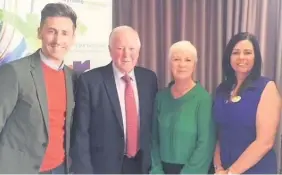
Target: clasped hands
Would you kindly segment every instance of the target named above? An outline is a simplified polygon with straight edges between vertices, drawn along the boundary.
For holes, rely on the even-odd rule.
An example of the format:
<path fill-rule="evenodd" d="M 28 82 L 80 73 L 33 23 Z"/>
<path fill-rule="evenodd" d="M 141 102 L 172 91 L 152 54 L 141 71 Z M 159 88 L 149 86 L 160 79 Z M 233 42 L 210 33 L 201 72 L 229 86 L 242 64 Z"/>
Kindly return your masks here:
<path fill-rule="evenodd" d="M 215 171 L 215 175 L 226 174 L 228 175 L 239 174 L 234 172 L 234 170 L 233 172 L 231 168 L 225 170 L 222 168 L 220 168 Z"/>

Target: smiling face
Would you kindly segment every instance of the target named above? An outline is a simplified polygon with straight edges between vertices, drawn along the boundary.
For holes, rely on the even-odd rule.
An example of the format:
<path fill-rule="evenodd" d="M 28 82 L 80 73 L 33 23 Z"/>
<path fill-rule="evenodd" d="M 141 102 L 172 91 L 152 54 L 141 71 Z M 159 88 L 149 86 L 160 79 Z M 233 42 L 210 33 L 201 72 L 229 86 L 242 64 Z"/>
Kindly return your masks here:
<path fill-rule="evenodd" d="M 38 37 L 42 42 L 42 51 L 44 55 L 51 59 L 58 61 L 62 61 L 72 45 L 74 40 L 74 25 L 71 19 L 67 17 L 47 17 L 43 24 L 38 30 Z"/>
<path fill-rule="evenodd" d="M 175 80 L 192 79 L 192 76 L 196 66 L 196 61 L 195 57 L 190 51 L 182 49 L 176 49 L 172 51 L 170 55 L 171 66 L 171 70 L 173 77 Z"/>
<path fill-rule="evenodd" d="M 112 60 L 116 67 L 123 73 L 128 73 L 133 70 L 133 69 L 136 65 L 139 57 L 140 47 L 140 41 L 137 33 L 132 29 L 124 27 L 119 29 L 113 33 L 112 34 L 109 49 Z"/>
<path fill-rule="evenodd" d="M 231 54 L 230 63 L 236 75 L 244 76 L 248 75 L 251 71 L 254 65 L 255 57 L 253 45 L 249 40 L 241 40 L 243 41 L 239 41 L 234 47 Z"/>

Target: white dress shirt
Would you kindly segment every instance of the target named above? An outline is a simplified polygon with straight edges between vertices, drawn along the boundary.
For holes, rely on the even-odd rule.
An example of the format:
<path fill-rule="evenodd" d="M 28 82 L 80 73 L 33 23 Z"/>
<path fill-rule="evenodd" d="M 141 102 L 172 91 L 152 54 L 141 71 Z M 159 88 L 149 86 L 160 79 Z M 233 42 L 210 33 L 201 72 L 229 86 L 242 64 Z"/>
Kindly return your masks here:
<path fill-rule="evenodd" d="M 117 90 L 119 101 L 120 106 L 121 110 L 123 123 L 124 133 L 124 138 L 126 142 L 126 120 L 125 101 L 125 92 L 126 84 L 124 80 L 122 78 L 125 74 L 120 72 L 116 66 L 112 62 L 113 71 L 115 79 L 115 82 Z M 136 101 L 138 118 L 139 120 L 139 101 L 137 85 L 135 76 L 134 71 L 129 72 L 128 74 L 131 78 L 131 84 L 133 88 L 135 101 Z"/>
<path fill-rule="evenodd" d="M 41 48 L 39 52 L 41 61 L 49 67 L 53 69 L 58 71 L 63 69 L 64 67 L 64 61 L 62 61 L 62 62 L 58 67 L 58 65 L 54 63 L 54 61 L 48 58 L 43 54 Z"/>

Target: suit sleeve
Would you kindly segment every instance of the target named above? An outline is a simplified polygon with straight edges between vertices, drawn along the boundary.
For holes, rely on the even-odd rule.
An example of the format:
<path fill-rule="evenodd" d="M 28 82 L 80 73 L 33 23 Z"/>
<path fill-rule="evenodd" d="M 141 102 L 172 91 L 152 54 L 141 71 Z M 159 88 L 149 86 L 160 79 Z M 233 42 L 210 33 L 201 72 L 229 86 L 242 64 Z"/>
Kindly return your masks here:
<path fill-rule="evenodd" d="M 11 114 L 14 109 L 17 102 L 19 89 L 18 82 L 18 78 L 16 73 L 14 69 L 11 65 L 7 64 L 3 64 L 5 65 L 0 66 L 0 134 L 3 129 L 7 120 Z"/>
<path fill-rule="evenodd" d="M 84 78 L 82 74 L 77 81 L 77 87 L 75 95 L 75 106 L 74 111 L 71 143 L 71 147 L 70 156 L 72 161 L 71 166 L 71 172 L 77 174 L 93 174 L 94 172 L 91 161 L 90 140 L 90 132 L 89 134 L 90 126 L 91 109 L 90 106 L 90 92 L 87 83 Z"/>
<path fill-rule="evenodd" d="M 155 101 L 154 114 L 152 124 L 153 125 L 152 130 L 152 152 L 151 150 L 152 167 L 150 173 L 151 174 L 164 174 L 162 167 L 160 155 L 159 143 L 158 124 L 158 120 L 157 120 L 159 112 L 158 102 L 158 98 L 157 97 Z"/>
<path fill-rule="evenodd" d="M 198 127 L 198 133 L 196 147 L 192 155 L 184 166 L 181 172 L 181 174 L 207 174 L 211 163 L 215 146 L 215 129 L 214 122 L 213 122 L 211 110 L 212 106 L 212 102 L 211 98 L 206 98 L 201 101 L 199 105 L 198 112 L 198 119 L 197 123 Z"/>

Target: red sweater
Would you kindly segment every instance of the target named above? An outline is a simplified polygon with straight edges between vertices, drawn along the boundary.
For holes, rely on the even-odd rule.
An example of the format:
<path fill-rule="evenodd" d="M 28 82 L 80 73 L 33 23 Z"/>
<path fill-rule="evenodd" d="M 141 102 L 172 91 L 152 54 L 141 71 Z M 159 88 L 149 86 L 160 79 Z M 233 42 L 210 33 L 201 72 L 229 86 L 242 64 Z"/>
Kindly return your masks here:
<path fill-rule="evenodd" d="M 66 88 L 64 71 L 62 70 L 58 71 L 53 69 L 42 63 L 43 70 L 46 88 L 48 103 L 49 125 L 49 139 L 45 154 L 40 170 L 40 172 L 48 171 L 55 168 L 60 165 L 64 161 L 65 157 L 64 142 L 64 138 L 66 110 Z"/>

